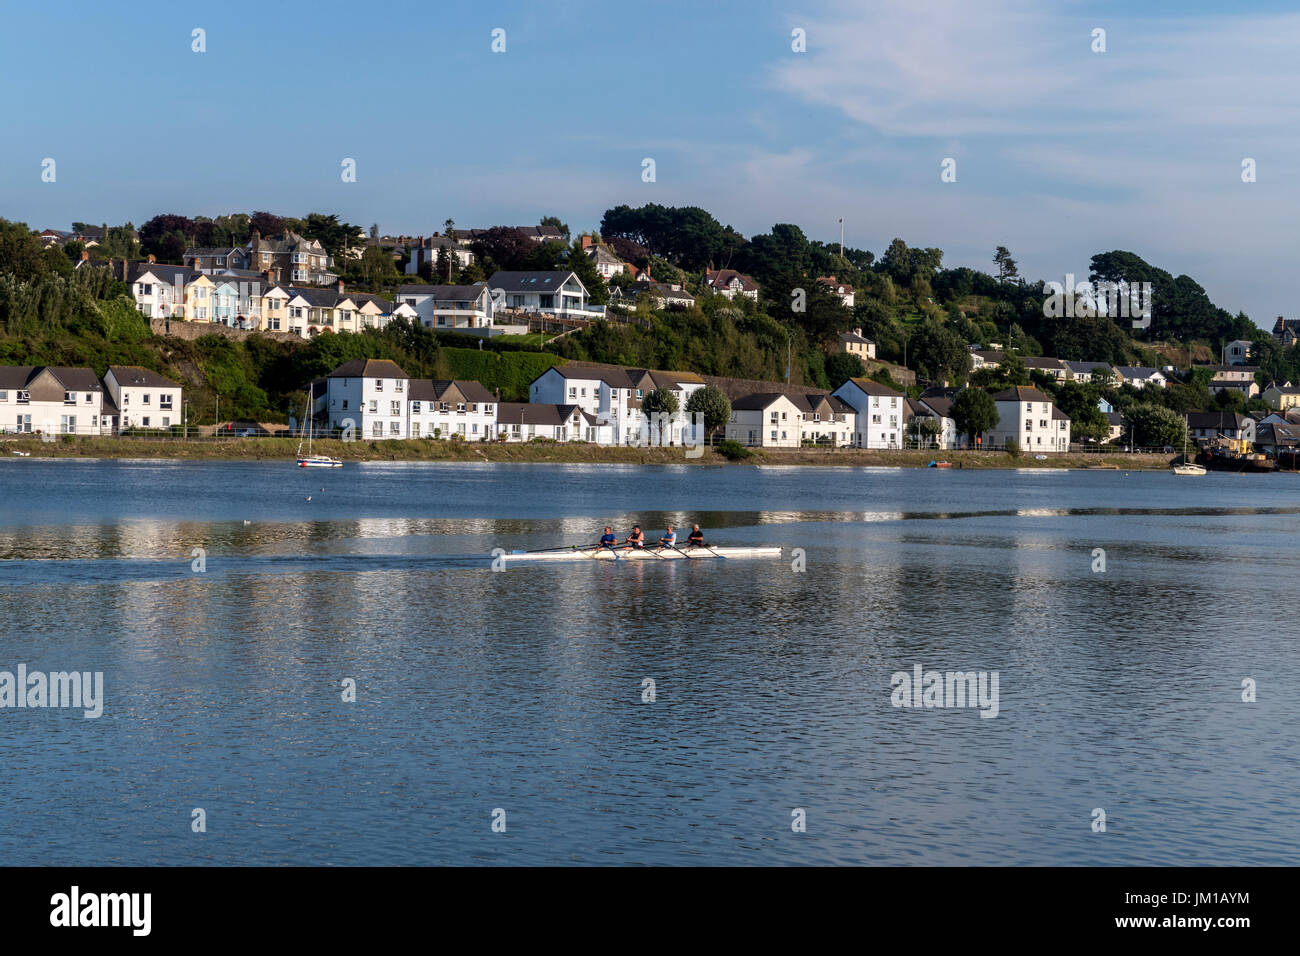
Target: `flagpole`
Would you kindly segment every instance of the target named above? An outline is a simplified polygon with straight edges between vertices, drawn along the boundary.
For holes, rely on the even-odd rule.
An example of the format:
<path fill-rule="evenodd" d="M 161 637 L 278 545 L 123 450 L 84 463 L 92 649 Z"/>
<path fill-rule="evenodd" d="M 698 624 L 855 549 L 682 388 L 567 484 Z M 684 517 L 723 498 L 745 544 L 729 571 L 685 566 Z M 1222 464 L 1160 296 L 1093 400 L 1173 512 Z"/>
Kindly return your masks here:
<path fill-rule="evenodd" d="M 844 255 L 843 249 L 844 247 L 844 221 L 843 217 L 840 217 L 841 232 L 840 255 L 842 259 Z"/>

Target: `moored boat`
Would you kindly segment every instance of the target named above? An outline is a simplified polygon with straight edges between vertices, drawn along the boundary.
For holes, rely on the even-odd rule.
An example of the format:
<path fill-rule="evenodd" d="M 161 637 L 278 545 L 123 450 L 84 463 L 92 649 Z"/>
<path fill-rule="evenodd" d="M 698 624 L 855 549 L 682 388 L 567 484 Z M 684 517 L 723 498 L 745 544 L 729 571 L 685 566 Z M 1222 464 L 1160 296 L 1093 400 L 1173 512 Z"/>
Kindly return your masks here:
<path fill-rule="evenodd" d="M 948 461 L 939 461 L 931 460 L 927 466 L 931 468 L 952 468 L 952 463 Z"/>

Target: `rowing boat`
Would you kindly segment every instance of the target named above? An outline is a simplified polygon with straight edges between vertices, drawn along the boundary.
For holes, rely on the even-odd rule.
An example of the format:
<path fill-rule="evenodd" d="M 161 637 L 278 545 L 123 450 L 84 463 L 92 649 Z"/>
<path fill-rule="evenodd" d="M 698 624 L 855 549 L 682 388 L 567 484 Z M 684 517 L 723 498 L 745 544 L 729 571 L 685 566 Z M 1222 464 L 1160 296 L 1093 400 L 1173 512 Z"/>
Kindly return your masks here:
<path fill-rule="evenodd" d="M 777 557 L 782 553 L 781 547 L 687 547 L 679 550 L 655 548 L 610 550 L 594 548 L 576 548 L 566 551 L 513 552 L 500 555 L 502 559 L 510 562 L 529 561 L 567 561 L 588 559 L 605 560 L 638 560 L 728 558 Z"/>

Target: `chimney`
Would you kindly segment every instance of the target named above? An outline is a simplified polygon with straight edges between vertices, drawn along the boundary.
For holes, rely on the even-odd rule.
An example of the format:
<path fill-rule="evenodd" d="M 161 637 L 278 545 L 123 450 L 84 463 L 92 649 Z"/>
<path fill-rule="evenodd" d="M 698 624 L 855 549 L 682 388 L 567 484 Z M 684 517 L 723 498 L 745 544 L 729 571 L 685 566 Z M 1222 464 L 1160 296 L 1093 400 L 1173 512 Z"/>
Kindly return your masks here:
<path fill-rule="evenodd" d="M 268 269 L 263 272 L 266 277 L 268 281 L 268 285 L 275 285 L 276 283 L 274 272 L 272 269 Z"/>
<path fill-rule="evenodd" d="M 340 295 L 344 294 L 345 290 L 345 285 L 344 280 L 340 278 L 337 282 L 337 291 Z"/>
<path fill-rule="evenodd" d="M 592 243 L 592 237 L 588 234 L 583 234 L 581 237 L 581 248 L 585 250 L 591 247 Z"/>
<path fill-rule="evenodd" d="M 148 263 L 152 264 L 156 264 L 156 256 L 153 254 L 149 254 L 147 258 Z"/>

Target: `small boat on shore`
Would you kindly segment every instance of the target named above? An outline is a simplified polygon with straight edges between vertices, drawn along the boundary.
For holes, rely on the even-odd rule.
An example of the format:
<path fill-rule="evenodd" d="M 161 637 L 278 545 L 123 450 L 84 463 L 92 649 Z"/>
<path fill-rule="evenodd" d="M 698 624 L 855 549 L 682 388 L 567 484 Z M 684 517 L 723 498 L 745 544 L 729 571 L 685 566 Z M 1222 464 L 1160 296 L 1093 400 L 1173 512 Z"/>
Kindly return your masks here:
<path fill-rule="evenodd" d="M 934 468 L 953 468 L 952 463 L 948 461 L 939 461 L 931 460 L 927 467 Z"/>
<path fill-rule="evenodd" d="M 726 559 L 764 557 L 779 557 L 782 553 L 781 547 L 716 547 L 650 548 L 634 549 L 628 548 L 608 549 L 574 546 L 573 548 L 538 551 L 514 551 L 497 556 L 508 562 L 545 562 L 593 559 L 598 560 L 688 560 L 718 558 Z"/>

